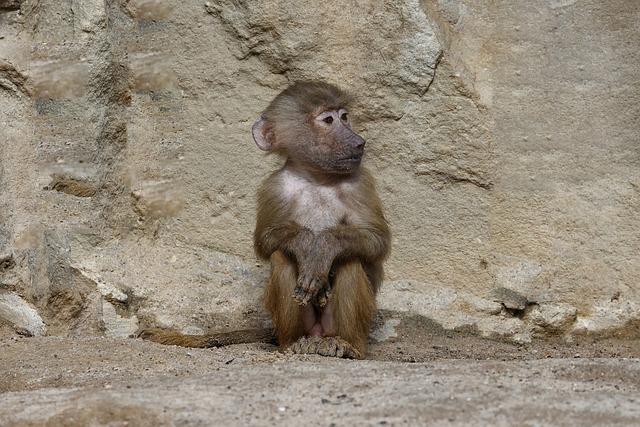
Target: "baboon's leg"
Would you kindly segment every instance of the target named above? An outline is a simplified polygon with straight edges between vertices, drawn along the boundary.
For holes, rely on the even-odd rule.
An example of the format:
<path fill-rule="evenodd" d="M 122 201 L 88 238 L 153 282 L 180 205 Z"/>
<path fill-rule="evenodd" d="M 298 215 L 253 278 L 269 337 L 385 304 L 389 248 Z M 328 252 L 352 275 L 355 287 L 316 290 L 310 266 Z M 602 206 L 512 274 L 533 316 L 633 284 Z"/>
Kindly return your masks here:
<path fill-rule="evenodd" d="M 293 343 L 305 334 L 305 318 L 310 330 L 314 323 L 313 308 L 310 304 L 303 307 L 298 304 L 293 297 L 297 276 L 295 264 L 280 251 L 275 251 L 271 256 L 271 276 L 265 289 L 264 300 L 266 309 L 270 313 L 278 342 L 279 346 L 286 347 Z"/>
<path fill-rule="evenodd" d="M 297 353 L 308 354 L 318 354 L 326 356 L 357 358 L 362 358 L 365 354 L 370 326 L 376 309 L 375 300 L 375 293 L 361 264 L 355 260 L 337 267 L 333 282 L 332 294 L 326 307 L 317 312 L 315 329 L 319 329 L 321 334 L 307 333 L 307 336 L 301 338 L 291 346 L 291 350 Z"/>
<path fill-rule="evenodd" d="M 334 279 L 330 302 L 326 315 L 324 312 L 321 320 L 325 334 L 340 337 L 352 345 L 362 358 L 365 353 L 372 320 L 376 310 L 375 293 L 362 266 L 359 261 L 351 261 L 342 265 L 337 269 Z"/>

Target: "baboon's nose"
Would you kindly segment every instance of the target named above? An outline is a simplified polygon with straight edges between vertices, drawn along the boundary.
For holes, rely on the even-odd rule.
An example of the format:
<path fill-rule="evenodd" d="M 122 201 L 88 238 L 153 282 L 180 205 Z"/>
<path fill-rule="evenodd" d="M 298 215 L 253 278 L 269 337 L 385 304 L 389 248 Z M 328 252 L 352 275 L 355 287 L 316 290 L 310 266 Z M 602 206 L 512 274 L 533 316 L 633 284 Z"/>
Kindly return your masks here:
<path fill-rule="evenodd" d="M 358 135 L 354 133 L 352 138 L 351 139 L 351 145 L 355 148 L 359 150 L 363 150 L 365 145 L 366 141 Z"/>

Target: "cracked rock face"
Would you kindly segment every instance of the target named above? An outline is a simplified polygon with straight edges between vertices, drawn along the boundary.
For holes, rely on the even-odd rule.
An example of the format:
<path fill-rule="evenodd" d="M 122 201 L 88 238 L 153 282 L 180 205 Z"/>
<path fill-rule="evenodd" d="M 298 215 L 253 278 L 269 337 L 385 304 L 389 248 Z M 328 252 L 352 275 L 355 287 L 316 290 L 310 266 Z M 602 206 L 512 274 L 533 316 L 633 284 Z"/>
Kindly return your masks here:
<path fill-rule="evenodd" d="M 640 273 L 640 160 L 638 154 L 638 33 L 634 30 L 640 10 L 631 2 L 559 1 L 540 6 L 448 0 L 289 2 L 265 0 L 73 2 L 0 0 L 0 293 L 20 297 L 41 319 L 49 334 L 128 336 L 139 326 L 165 326 L 193 332 L 269 325 L 259 300 L 268 269 L 254 258 L 252 247 L 256 187 L 280 160 L 262 155 L 251 142 L 250 124 L 278 92 L 297 79 L 325 79 L 356 94 L 355 128 L 368 141 L 365 165 L 374 171 L 395 239 L 379 304 L 392 318 L 374 332 L 376 339 L 388 339 L 404 316 L 424 316 L 447 328 L 468 328 L 485 335 L 526 341 L 540 334 L 637 334 Z M 3 313 L 0 323 L 18 330 L 15 314 Z"/>

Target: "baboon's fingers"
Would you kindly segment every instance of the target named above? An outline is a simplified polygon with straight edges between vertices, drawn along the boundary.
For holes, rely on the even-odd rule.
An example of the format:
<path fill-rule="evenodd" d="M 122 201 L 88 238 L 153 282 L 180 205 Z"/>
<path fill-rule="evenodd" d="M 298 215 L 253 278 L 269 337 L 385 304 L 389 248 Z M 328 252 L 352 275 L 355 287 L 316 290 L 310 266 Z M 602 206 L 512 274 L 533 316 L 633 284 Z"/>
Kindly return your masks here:
<path fill-rule="evenodd" d="M 310 351 L 311 341 L 310 343 L 310 338 L 304 336 L 299 339 L 287 349 L 296 354 L 308 354 Z"/>
<path fill-rule="evenodd" d="M 336 353 L 336 357 L 341 358 L 345 357 L 344 356 L 344 351 L 345 351 L 344 347 L 338 345 Z"/>
<path fill-rule="evenodd" d="M 346 341 L 343 341 L 343 345 L 341 349 L 343 355 L 339 357 L 347 358 L 356 359 L 361 359 L 363 358 L 363 354 Z"/>
<path fill-rule="evenodd" d="M 312 280 L 311 276 L 303 272 L 298 275 L 296 287 L 294 290 L 294 297 L 299 304 L 304 305 L 306 304 L 305 300 L 307 284 Z"/>
<path fill-rule="evenodd" d="M 327 284 L 327 285 L 323 287 L 317 295 L 316 302 L 317 306 L 320 307 L 324 307 L 328 304 L 331 294 L 331 288 L 329 284 Z"/>
<path fill-rule="evenodd" d="M 305 305 L 308 303 L 308 299 L 306 298 L 306 294 L 302 287 L 296 287 L 293 295 L 294 299 L 301 305 Z"/>
<path fill-rule="evenodd" d="M 324 356 L 332 357 L 333 356 L 337 356 L 338 352 L 338 346 L 336 340 L 333 339 L 333 337 L 327 337 L 321 342 L 318 348 L 318 353 Z"/>
<path fill-rule="evenodd" d="M 293 298 L 301 305 L 305 305 L 311 301 L 317 294 L 318 290 L 322 288 L 323 281 L 319 278 L 311 275 L 301 274 L 298 280 L 296 288 L 295 287 Z"/>

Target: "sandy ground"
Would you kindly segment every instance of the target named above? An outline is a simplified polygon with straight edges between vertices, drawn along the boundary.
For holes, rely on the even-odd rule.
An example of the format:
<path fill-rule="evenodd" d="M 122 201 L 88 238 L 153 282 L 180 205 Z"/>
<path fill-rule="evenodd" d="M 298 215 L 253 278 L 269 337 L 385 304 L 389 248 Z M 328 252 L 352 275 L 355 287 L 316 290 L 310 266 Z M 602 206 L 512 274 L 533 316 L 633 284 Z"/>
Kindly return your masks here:
<path fill-rule="evenodd" d="M 385 425 L 584 425 L 589 424 L 640 425 L 640 342 L 628 340 L 582 341 L 576 344 L 544 342 L 520 346 L 408 324 L 394 340 L 372 345 L 367 360 L 358 361 L 286 354 L 267 344 L 238 345 L 220 349 L 190 349 L 159 345 L 134 339 L 82 338 L 38 338 L 8 337 L 0 339 L 0 426 L 150 425 Z"/>

